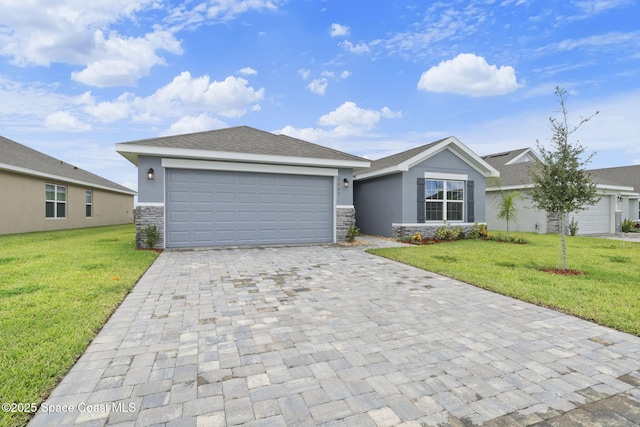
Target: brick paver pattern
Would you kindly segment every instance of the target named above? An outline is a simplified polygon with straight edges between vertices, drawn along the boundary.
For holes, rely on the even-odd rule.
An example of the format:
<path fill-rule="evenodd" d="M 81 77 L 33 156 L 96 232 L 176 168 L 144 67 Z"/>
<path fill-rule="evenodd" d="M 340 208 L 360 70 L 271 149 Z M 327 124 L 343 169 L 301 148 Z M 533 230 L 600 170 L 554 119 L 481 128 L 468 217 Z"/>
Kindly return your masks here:
<path fill-rule="evenodd" d="M 128 426 L 283 426 L 328 425 L 345 426 L 596 425 L 632 426 L 640 424 L 640 339 L 564 314 L 501 296 L 457 281 L 365 253 L 362 247 L 323 246 L 165 251 L 149 269 L 83 355 L 45 403 L 50 413 L 38 412 L 30 427 L 60 425 L 97 426 L 109 425 Z"/>

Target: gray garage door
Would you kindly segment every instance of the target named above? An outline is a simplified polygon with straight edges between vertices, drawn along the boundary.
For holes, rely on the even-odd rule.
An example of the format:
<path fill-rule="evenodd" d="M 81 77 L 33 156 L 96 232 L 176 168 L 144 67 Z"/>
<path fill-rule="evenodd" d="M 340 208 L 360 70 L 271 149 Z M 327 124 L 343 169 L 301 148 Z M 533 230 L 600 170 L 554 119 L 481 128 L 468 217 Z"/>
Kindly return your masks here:
<path fill-rule="evenodd" d="M 239 172 L 168 169 L 166 181 L 167 202 L 166 207 L 166 247 L 218 246 L 258 244 L 315 243 L 333 241 L 333 177 Z"/>
<path fill-rule="evenodd" d="M 574 218 L 578 223 L 578 234 L 583 235 L 587 234 L 610 233 L 612 220 L 611 209 L 611 196 L 603 196 L 597 204 L 577 213 L 571 213 L 568 215 L 569 219 Z"/>

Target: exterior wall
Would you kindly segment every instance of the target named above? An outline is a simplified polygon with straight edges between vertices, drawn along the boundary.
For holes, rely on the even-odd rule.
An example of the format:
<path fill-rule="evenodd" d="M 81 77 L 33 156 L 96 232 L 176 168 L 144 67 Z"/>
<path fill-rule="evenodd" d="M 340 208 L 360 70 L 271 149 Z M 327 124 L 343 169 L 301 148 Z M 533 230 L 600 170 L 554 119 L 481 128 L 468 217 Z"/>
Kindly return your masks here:
<path fill-rule="evenodd" d="M 639 200 L 637 199 L 629 199 L 629 213 L 627 219 L 630 219 L 636 221 L 640 219 L 640 211 Z"/>
<path fill-rule="evenodd" d="M 138 203 L 164 203 L 164 187 L 165 171 L 161 164 L 161 158 L 148 156 L 139 156 L 138 163 Z M 147 180 L 147 171 L 152 167 L 154 171 L 154 180 Z"/>
<path fill-rule="evenodd" d="M 353 173 L 352 169 L 338 169 L 338 175 L 336 178 L 336 204 L 339 206 L 353 206 L 353 193 L 354 189 L 353 180 Z M 349 186 L 347 187 L 344 186 L 344 180 L 347 179 Z"/>
<path fill-rule="evenodd" d="M 474 182 L 474 222 L 485 222 L 485 177 L 452 152 L 446 149 L 441 152 L 433 156 L 402 174 L 402 217 L 400 221 L 396 220 L 391 222 L 413 223 L 417 223 L 417 194 L 416 183 L 418 178 L 424 178 L 425 174 L 429 172 L 435 173 L 466 174 L 469 180 Z M 465 220 L 467 220 L 467 207 L 466 202 L 467 196 L 465 193 Z"/>
<path fill-rule="evenodd" d="M 162 235 L 160 241 L 156 244 L 156 248 L 164 248 L 165 216 L 165 176 L 166 170 L 162 165 L 161 157 L 145 156 L 139 156 L 138 163 L 138 205 L 135 216 L 136 230 L 136 243 L 138 248 L 145 247 L 141 230 L 148 225 L 155 224 Z M 336 222 L 336 241 L 345 241 L 348 229 L 355 222 L 355 213 L 353 197 L 354 187 L 352 169 L 339 169 L 335 182 Z M 147 171 L 152 167 L 154 171 L 154 180 L 147 179 Z M 344 179 L 348 180 L 350 186 L 344 187 Z"/>
<path fill-rule="evenodd" d="M 356 209 L 356 224 L 360 229 L 361 233 L 382 236 L 391 236 L 391 225 L 395 222 L 402 222 L 402 177 L 400 173 L 358 181 L 354 182 L 354 202 Z M 413 201 L 416 199 L 414 187 Z"/>
<path fill-rule="evenodd" d="M 547 216 L 546 212 L 533 208 L 531 200 L 527 198 L 526 193 L 521 191 L 521 197 L 516 200 L 517 218 L 509 222 L 509 231 L 536 232 L 542 234 L 549 232 L 547 228 Z M 497 218 L 498 207 L 501 197 L 499 191 L 492 191 L 486 193 L 486 217 L 487 227 L 489 230 L 506 231 L 506 221 L 501 219 Z"/>
<path fill-rule="evenodd" d="M 144 242 L 144 235 L 141 231 L 149 225 L 156 225 L 159 235 L 159 239 L 154 248 L 161 249 L 165 247 L 164 231 L 165 225 L 164 210 L 164 206 L 139 206 L 135 209 L 136 239 L 136 248 L 147 248 L 147 246 Z"/>
<path fill-rule="evenodd" d="M 4 171 L 0 171 L 0 182 L 7 193 L 0 214 L 0 234 L 6 234 L 78 228 L 133 223 L 133 195 L 129 195 L 85 186 Z M 45 187 L 46 183 L 67 186 L 67 207 L 66 218 L 45 218 Z M 85 202 L 85 190 L 91 190 L 93 194 L 93 211 L 91 219 L 86 217 Z"/>

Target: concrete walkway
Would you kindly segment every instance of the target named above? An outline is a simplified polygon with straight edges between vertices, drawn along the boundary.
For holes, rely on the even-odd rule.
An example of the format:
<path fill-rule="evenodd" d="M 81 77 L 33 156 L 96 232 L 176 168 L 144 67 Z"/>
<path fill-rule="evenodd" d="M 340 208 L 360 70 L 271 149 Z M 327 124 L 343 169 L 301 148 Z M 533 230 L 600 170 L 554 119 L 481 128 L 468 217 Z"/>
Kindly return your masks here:
<path fill-rule="evenodd" d="M 161 254 L 87 350 L 41 408 L 29 426 L 233 426 L 307 426 L 317 425 L 354 426 L 466 426 L 475 425 L 500 426 L 640 426 L 640 339 L 566 315 L 488 292 L 447 278 L 364 253 L 363 246 L 344 247 L 331 245 L 281 248 L 168 251 Z"/>

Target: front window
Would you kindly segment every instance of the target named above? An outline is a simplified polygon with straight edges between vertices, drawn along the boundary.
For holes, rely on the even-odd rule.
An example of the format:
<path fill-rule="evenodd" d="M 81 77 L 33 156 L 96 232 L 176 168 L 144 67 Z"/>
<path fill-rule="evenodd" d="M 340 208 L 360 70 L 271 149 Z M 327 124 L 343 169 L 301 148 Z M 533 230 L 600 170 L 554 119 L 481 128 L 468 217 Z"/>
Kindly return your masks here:
<path fill-rule="evenodd" d="M 45 214 L 46 218 L 66 218 L 66 204 L 67 188 L 64 186 L 60 186 L 52 184 L 46 184 L 45 193 Z"/>
<path fill-rule="evenodd" d="M 426 204 L 425 217 L 426 221 L 464 221 L 464 181 L 425 179 L 425 198 Z"/>
<path fill-rule="evenodd" d="M 92 205 L 93 207 L 92 198 L 92 191 L 90 190 L 86 190 L 85 195 L 85 209 L 86 213 L 85 214 L 87 218 L 91 218 L 92 216 Z"/>

